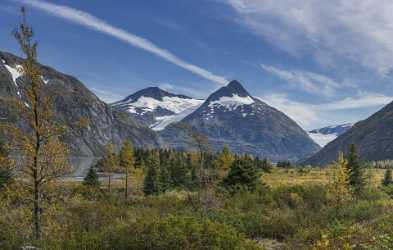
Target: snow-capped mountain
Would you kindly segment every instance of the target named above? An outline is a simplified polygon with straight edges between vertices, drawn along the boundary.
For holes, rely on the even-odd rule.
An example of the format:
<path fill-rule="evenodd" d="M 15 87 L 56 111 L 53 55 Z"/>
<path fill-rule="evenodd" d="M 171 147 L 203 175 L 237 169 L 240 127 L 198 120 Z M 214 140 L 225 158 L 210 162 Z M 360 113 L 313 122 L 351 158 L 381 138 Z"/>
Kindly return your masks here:
<path fill-rule="evenodd" d="M 147 125 L 154 130 L 158 131 L 163 129 L 168 125 L 174 122 L 178 122 L 179 121 L 199 107 L 203 102 L 203 100 L 194 99 L 184 95 L 179 95 L 173 94 L 156 87 L 149 87 L 133 94 L 118 102 L 111 104 L 114 109 L 126 111 L 133 117 Z"/>
<path fill-rule="evenodd" d="M 352 127 L 354 125 L 351 123 L 345 123 L 347 124 L 335 125 L 309 131 L 309 136 L 318 144 L 322 147 L 326 145 L 330 142 L 334 140 L 339 136 L 344 133 Z"/>
<path fill-rule="evenodd" d="M 221 88 L 209 96 L 205 102 L 196 110 L 184 118 L 181 122 L 191 125 L 200 132 L 208 136 L 210 145 L 215 149 L 221 149 L 227 144 L 233 152 L 242 153 L 247 153 L 269 158 L 275 161 L 285 159 L 295 160 L 303 159 L 319 150 L 319 146 L 312 141 L 304 130 L 297 125 L 294 121 L 281 112 L 269 106 L 260 100 L 251 96 L 238 81 L 232 81 L 226 86 Z M 170 125 L 160 133 L 169 147 L 181 149 L 186 149 L 190 147 L 190 143 L 176 126 Z"/>

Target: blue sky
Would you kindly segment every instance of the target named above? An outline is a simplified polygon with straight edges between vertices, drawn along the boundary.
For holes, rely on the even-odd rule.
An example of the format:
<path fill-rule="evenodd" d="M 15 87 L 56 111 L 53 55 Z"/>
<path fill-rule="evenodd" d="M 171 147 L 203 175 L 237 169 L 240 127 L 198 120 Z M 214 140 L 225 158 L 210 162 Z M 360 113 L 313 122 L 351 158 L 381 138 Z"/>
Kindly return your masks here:
<path fill-rule="evenodd" d="M 116 101 L 144 87 L 159 86 L 173 92 L 203 98 L 229 80 L 238 79 L 252 95 L 258 97 L 287 114 L 306 129 L 316 128 L 327 125 L 357 121 L 366 118 L 393 99 L 392 75 L 393 59 L 393 2 L 389 0 L 379 0 L 377 4 L 367 0 L 280 0 L 173 0 L 169 1 L 141 0 L 94 1 L 60 0 L 41 1 L 37 0 L 0 0 L 0 49 L 20 54 L 11 33 L 18 20 L 18 10 L 22 4 L 27 5 L 30 21 L 34 27 L 39 45 L 39 58 L 40 62 L 77 77 L 101 98 L 108 102 Z"/>

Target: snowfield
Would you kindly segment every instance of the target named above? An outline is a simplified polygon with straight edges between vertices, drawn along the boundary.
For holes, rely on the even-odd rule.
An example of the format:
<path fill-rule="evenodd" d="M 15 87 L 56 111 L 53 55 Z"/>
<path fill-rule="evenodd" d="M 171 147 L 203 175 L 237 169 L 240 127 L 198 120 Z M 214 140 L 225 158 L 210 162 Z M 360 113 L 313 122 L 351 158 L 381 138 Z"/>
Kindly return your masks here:
<path fill-rule="evenodd" d="M 329 143 L 334 140 L 338 137 L 336 134 L 325 134 L 313 133 L 309 133 L 309 135 L 319 146 L 323 147 L 327 145 Z"/>
<path fill-rule="evenodd" d="M 128 104 L 130 105 L 129 111 L 133 113 L 132 107 L 142 108 L 147 111 L 152 111 L 159 107 L 173 112 L 177 114 L 182 112 L 191 107 L 200 105 L 203 101 L 203 100 L 192 99 L 188 99 L 176 97 L 163 97 L 162 101 L 149 97 L 142 96 L 136 101 Z"/>
<path fill-rule="evenodd" d="M 192 113 L 197 109 L 199 108 L 202 103 L 199 104 L 194 106 L 193 106 L 177 114 L 169 116 L 165 116 L 159 117 L 156 118 L 157 122 L 150 127 L 152 129 L 156 131 L 160 131 L 164 129 L 169 125 L 173 123 L 179 122 L 185 118 L 187 116 Z"/>
<path fill-rule="evenodd" d="M 231 111 L 236 110 L 239 106 L 246 105 L 250 105 L 254 103 L 255 102 L 250 96 L 244 97 L 240 97 L 239 95 L 235 94 L 231 97 L 223 96 L 218 100 L 214 101 L 209 104 L 209 107 L 214 108 L 212 107 L 219 106 L 223 106 L 227 109 Z"/>

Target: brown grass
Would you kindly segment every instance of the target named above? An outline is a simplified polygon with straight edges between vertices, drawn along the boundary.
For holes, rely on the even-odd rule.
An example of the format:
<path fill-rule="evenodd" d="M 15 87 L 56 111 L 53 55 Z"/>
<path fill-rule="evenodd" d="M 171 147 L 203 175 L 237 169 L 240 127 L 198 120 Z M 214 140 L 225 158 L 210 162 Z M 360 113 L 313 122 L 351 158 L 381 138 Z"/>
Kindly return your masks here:
<path fill-rule="evenodd" d="M 271 187 L 287 185 L 294 186 L 292 185 L 313 184 L 327 184 L 331 181 L 332 177 L 332 172 L 330 168 L 310 168 L 303 172 L 297 169 L 291 168 L 292 169 L 273 168 L 272 173 L 265 173 L 262 178 Z M 379 186 L 383 178 L 385 170 L 381 169 L 366 169 L 365 174 L 367 183 L 373 186 Z"/>

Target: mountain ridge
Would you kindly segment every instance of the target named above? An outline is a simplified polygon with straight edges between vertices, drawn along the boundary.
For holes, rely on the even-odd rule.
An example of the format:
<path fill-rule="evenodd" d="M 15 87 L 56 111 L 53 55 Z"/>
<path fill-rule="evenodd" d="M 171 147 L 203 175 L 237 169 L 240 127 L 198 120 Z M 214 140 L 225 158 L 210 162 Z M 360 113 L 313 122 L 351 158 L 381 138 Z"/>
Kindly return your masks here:
<path fill-rule="evenodd" d="M 138 91 L 119 101 L 111 104 L 111 107 L 116 110 L 125 111 L 134 119 L 139 121 L 154 130 L 163 130 L 169 121 L 177 121 L 198 107 L 204 100 L 195 99 L 184 95 L 174 94 L 156 87 L 149 87 Z"/>
<path fill-rule="evenodd" d="M 328 164 L 336 160 L 339 152 L 347 153 L 350 144 L 355 144 L 357 147 L 360 159 L 364 161 L 373 161 L 393 159 L 393 140 L 391 139 L 393 135 L 393 109 L 393 101 L 366 119 L 356 123 L 353 127 L 343 134 L 338 137 L 333 141 L 328 144 L 320 151 L 305 161 L 305 164 L 324 165 Z"/>
<path fill-rule="evenodd" d="M 256 98 L 252 97 L 239 81 L 233 81 L 213 93 L 205 100 L 194 99 L 184 95 L 173 94 L 157 87 L 153 87 L 142 90 L 130 95 L 122 100 L 125 105 L 121 105 L 117 102 L 111 105 L 104 103 L 76 78 L 57 71 L 47 66 L 39 65 L 42 72 L 46 93 L 54 97 L 54 104 L 56 115 L 56 119 L 65 124 L 69 133 L 64 137 L 64 141 L 69 144 L 73 155 L 98 157 L 102 155 L 104 146 L 110 142 L 120 146 L 125 139 L 129 139 L 138 147 L 168 147 L 180 149 L 177 144 L 181 144 L 185 149 L 189 149 L 187 139 L 178 139 L 183 135 L 179 131 L 174 135 L 170 133 L 176 123 L 185 122 L 194 126 L 201 132 L 206 134 L 212 143 L 214 150 L 218 150 L 228 144 L 235 153 L 247 153 L 270 158 L 274 160 L 287 159 L 295 161 L 306 157 L 320 148 L 312 141 L 304 130 L 282 112 L 277 110 Z M 22 77 L 15 74 L 16 70 L 22 59 L 11 54 L 0 52 L 0 102 L 5 103 L 5 99 L 11 96 L 19 98 L 18 84 L 23 84 Z M 17 119 L 17 114 L 11 112 L 5 104 L 0 109 L 0 116 L 5 116 L 10 121 Z M 153 121 L 150 125 L 156 132 L 149 128 L 145 122 L 133 117 L 139 112 L 149 115 Z M 76 125 L 81 118 L 87 118 L 89 126 L 83 131 L 78 130 Z"/>
<path fill-rule="evenodd" d="M 131 119 L 119 111 L 115 111 L 107 104 L 102 101 L 82 83 L 76 78 L 70 75 L 65 74 L 45 65 L 37 64 L 42 74 L 42 79 L 45 84 L 43 90 L 47 95 L 51 95 L 53 99 L 55 118 L 57 121 L 65 125 L 66 131 L 62 139 L 70 146 L 72 157 L 100 157 L 104 150 L 104 145 L 112 143 L 120 146 L 125 139 L 130 139 L 136 146 L 155 147 L 159 146 L 159 139 L 155 133 L 141 123 Z M 18 118 L 18 114 L 14 112 L 12 106 L 8 100 L 11 98 L 24 98 L 20 84 L 24 84 L 23 74 L 18 75 L 11 69 L 17 69 L 22 63 L 22 58 L 16 56 L 10 53 L 0 51 L 0 114 L 6 121 L 15 123 L 20 127 L 25 127 Z M 78 127 L 78 123 L 82 118 L 88 120 L 88 126 L 82 129 Z"/>
<path fill-rule="evenodd" d="M 219 89 L 210 95 L 202 105 L 192 113 L 184 118 L 180 123 L 185 123 L 195 128 L 201 133 L 207 135 L 211 145 L 214 150 L 219 150 L 226 145 L 234 152 L 239 153 L 247 153 L 269 158 L 276 161 L 286 159 L 296 161 L 316 152 L 319 148 L 302 128 L 282 112 L 251 96 L 238 81 L 234 80 L 227 85 Z M 177 136 L 182 133 L 176 128 L 176 124 L 172 124 L 163 130 L 160 134 L 168 145 L 175 148 L 186 150 L 191 142 L 184 139 L 187 135 Z"/>

